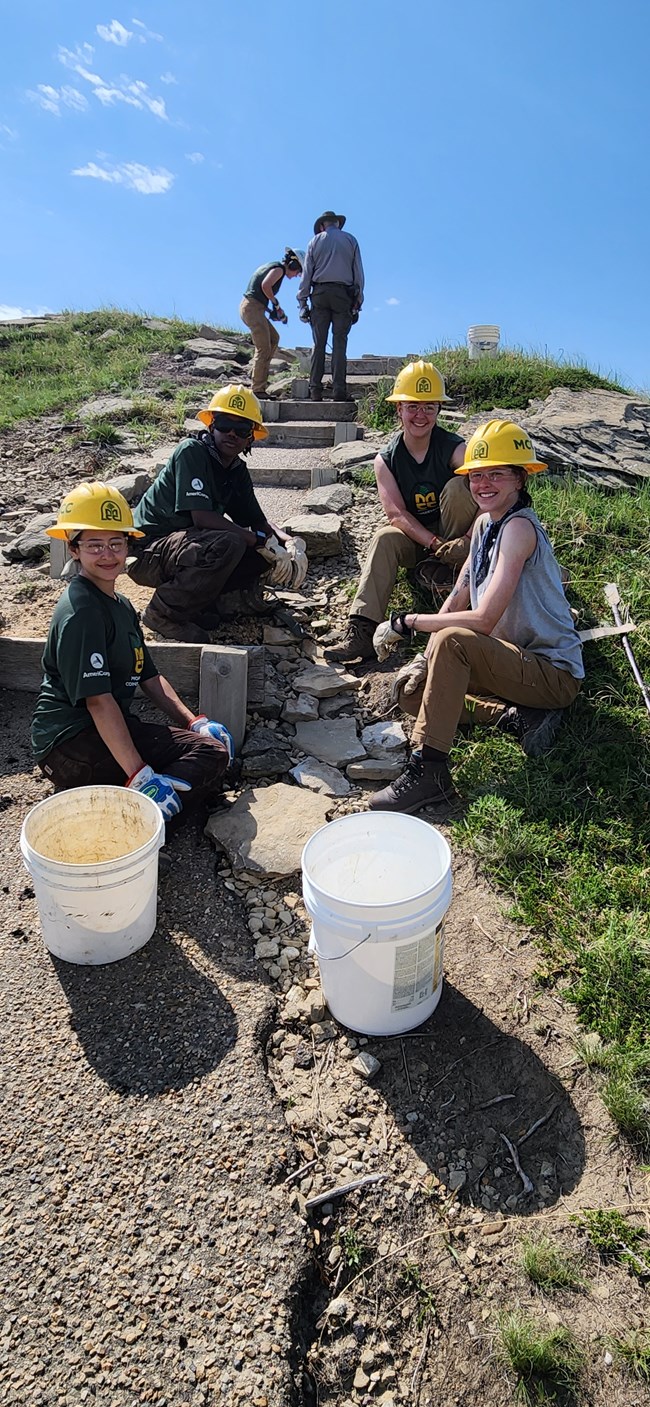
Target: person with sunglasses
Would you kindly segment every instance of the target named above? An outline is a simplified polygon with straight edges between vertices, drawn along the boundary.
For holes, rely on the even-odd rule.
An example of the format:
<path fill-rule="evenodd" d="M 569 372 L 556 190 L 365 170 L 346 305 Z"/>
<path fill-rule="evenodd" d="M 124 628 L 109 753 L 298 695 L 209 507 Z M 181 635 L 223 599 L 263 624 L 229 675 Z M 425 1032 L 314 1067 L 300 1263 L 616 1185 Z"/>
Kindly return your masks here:
<path fill-rule="evenodd" d="M 374 467 L 380 501 L 388 523 L 374 535 L 362 570 L 358 589 L 351 605 L 349 623 L 342 641 L 324 650 L 327 660 L 350 664 L 374 659 L 373 633 L 385 615 L 400 565 L 409 569 L 425 563 L 428 570 L 451 569 L 465 561 L 469 548 L 469 535 L 477 508 L 464 483 L 454 478 L 455 471 L 463 462 L 464 440 L 437 425 L 439 412 L 446 397 L 444 378 L 433 364 L 420 360 L 406 365 L 398 374 L 388 400 L 396 405 L 400 428 L 375 458 Z"/>
<path fill-rule="evenodd" d="M 158 670 L 145 644 L 137 613 L 131 602 L 116 590 L 117 577 L 124 571 L 130 543 L 141 538 L 127 501 L 112 484 L 82 482 L 62 501 L 55 525 L 46 530 L 50 537 L 65 540 L 78 570 L 62 593 L 53 615 L 42 660 L 44 676 L 33 719 L 32 742 L 38 766 L 59 790 L 88 785 L 122 785 L 144 792 L 156 802 L 167 821 L 189 804 L 195 804 L 218 791 L 235 750 L 232 738 L 224 725 L 193 714 Z M 168 724 L 146 723 L 130 712 L 137 686 L 168 720 Z"/>
<path fill-rule="evenodd" d="M 302 584 L 308 566 L 302 539 L 291 539 L 268 521 L 255 495 L 251 478 L 243 458 L 255 443 L 268 437 L 257 398 L 244 385 L 229 385 L 219 389 L 197 417 L 207 428 L 197 436 L 183 439 L 134 510 L 134 523 L 143 535 L 126 570 L 137 584 L 156 587 L 142 618 L 145 625 L 162 637 L 189 643 L 207 643 L 219 622 L 219 598 L 223 593 L 241 590 L 244 608 L 254 612 L 265 611 L 260 577 L 271 572 L 271 583 L 294 588 Z"/>
<path fill-rule="evenodd" d="M 241 302 L 239 311 L 241 319 L 250 330 L 255 351 L 251 368 L 252 390 L 259 397 L 266 397 L 270 364 L 280 341 L 279 334 L 273 324 L 278 321 L 286 323 L 287 317 L 278 300 L 278 293 L 284 278 L 292 279 L 301 274 L 305 258 L 304 251 L 286 247 L 284 259 L 261 265 L 252 275 Z"/>
<path fill-rule="evenodd" d="M 412 813 L 427 805 L 453 800 L 456 795 L 447 760 L 459 723 L 486 723 L 516 736 L 528 756 L 540 757 L 550 750 L 566 710 L 578 694 L 584 675 L 581 644 L 564 590 L 561 571 L 546 532 L 532 508 L 527 486 L 528 476 L 545 470 L 525 430 L 512 422 L 493 419 L 480 426 L 468 441 L 463 464 L 455 473 L 465 477 L 479 512 L 472 535 L 469 559 L 453 590 L 436 615 L 400 611 L 379 626 L 374 636 L 377 656 L 383 659 L 395 644 L 422 631 L 430 636 L 426 651 L 403 667 L 396 677 L 395 701 L 416 718 L 410 762 L 403 774 L 371 799 L 370 809 Z"/>

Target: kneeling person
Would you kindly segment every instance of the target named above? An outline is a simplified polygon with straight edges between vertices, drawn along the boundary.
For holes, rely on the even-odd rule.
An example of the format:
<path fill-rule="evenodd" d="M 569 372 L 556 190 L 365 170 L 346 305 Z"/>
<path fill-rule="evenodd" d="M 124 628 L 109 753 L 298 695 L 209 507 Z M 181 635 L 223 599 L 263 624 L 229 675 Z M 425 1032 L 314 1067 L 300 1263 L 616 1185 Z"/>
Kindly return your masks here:
<path fill-rule="evenodd" d="M 228 385 L 215 393 L 208 408 L 197 416 L 207 428 L 198 436 L 183 439 L 135 509 L 134 522 L 143 537 L 127 570 L 135 583 L 156 588 L 143 617 L 144 624 L 165 638 L 191 643 L 208 643 L 210 630 L 219 625 L 218 602 L 221 593 L 243 589 L 245 606 L 254 612 L 264 607 L 259 577 L 269 573 L 272 584 L 295 587 L 301 585 L 308 567 L 302 540 L 292 539 L 269 523 L 255 495 L 251 478 L 241 454 L 249 454 L 254 442 L 267 438 L 258 399 L 242 385 Z"/>
<path fill-rule="evenodd" d="M 42 661 L 44 676 L 32 724 L 32 741 L 39 768 L 60 789 L 94 784 L 127 786 L 149 794 L 168 820 L 181 811 L 183 796 L 194 803 L 218 790 L 235 751 L 231 736 L 223 725 L 193 714 L 159 672 L 145 644 L 135 607 L 114 588 L 117 577 L 124 571 L 130 539 L 140 539 L 128 503 L 117 490 L 104 483 L 80 483 L 62 502 L 55 527 L 46 530 L 49 536 L 66 540 L 80 571 L 67 586 L 55 608 Z M 172 726 L 143 723 L 129 711 L 137 685 L 171 722 Z"/>
<path fill-rule="evenodd" d="M 411 568 L 428 559 L 434 563 L 456 565 L 464 563 L 469 550 L 469 534 L 477 509 L 465 483 L 453 477 L 462 464 L 465 445 L 460 437 L 436 425 L 442 402 L 447 399 L 443 377 L 431 363 L 419 361 L 407 365 L 397 376 L 392 394 L 386 399 L 396 404 L 401 427 L 375 459 L 374 467 L 381 506 L 389 523 L 374 535 L 352 605 L 349 625 L 343 642 L 324 651 L 329 660 L 349 663 L 373 658 L 372 636 L 377 624 L 384 619 L 399 567 Z"/>

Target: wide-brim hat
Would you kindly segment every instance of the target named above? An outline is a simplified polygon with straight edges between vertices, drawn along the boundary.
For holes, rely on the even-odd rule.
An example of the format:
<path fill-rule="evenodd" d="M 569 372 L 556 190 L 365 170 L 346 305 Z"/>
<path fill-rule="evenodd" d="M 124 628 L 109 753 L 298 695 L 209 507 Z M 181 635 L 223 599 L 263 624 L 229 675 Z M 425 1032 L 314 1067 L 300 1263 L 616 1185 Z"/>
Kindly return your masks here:
<path fill-rule="evenodd" d="M 330 210 L 325 212 L 314 222 L 314 235 L 318 235 L 322 230 L 321 228 L 324 222 L 337 222 L 339 229 L 342 229 L 346 221 L 346 217 Z"/>

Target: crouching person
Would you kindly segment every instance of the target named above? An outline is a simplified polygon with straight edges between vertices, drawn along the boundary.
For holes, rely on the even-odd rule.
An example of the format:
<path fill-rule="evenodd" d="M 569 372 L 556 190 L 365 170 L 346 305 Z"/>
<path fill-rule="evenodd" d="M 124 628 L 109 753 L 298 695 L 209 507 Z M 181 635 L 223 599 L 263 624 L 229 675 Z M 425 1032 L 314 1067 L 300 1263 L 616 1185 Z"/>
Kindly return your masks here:
<path fill-rule="evenodd" d="M 560 569 L 543 526 L 532 509 L 527 486 L 528 475 L 547 468 L 535 459 L 533 446 L 525 431 L 511 422 L 494 420 L 480 426 L 467 444 L 463 466 L 455 471 L 466 476 L 479 513 L 472 535 L 469 559 L 449 597 L 436 615 L 397 613 L 374 633 L 378 657 L 383 659 L 396 641 L 420 631 L 431 635 L 426 650 L 397 674 L 397 697 L 402 707 L 416 717 L 410 764 L 399 779 L 372 797 L 370 809 L 409 812 L 456 797 L 447 760 L 458 724 L 472 720 L 495 725 L 518 737 L 527 755 L 540 756 L 549 750 L 566 709 L 577 696 L 584 674 L 580 642 L 563 588 Z"/>
<path fill-rule="evenodd" d="M 264 610 L 262 576 L 273 586 L 300 587 L 308 568 L 302 539 L 292 539 L 269 523 L 256 497 L 242 454 L 249 454 L 254 442 L 267 438 L 258 399 L 242 385 L 228 385 L 215 393 L 208 408 L 197 416 L 207 428 L 199 437 L 183 439 L 135 509 L 134 521 L 141 538 L 126 569 L 135 583 L 156 588 L 143 616 L 144 625 L 165 638 L 190 643 L 208 643 L 211 631 L 220 624 L 219 599 L 222 594 L 241 590 L 244 609 L 257 613 Z"/>
<path fill-rule="evenodd" d="M 112 486 L 102 483 L 80 483 L 62 502 L 55 526 L 47 530 L 50 537 L 65 539 L 80 569 L 64 591 L 54 611 L 43 657 L 44 676 L 32 724 L 32 740 L 37 763 L 58 790 L 93 784 L 124 785 L 146 793 L 158 804 L 166 820 L 176 816 L 185 804 L 197 802 L 219 790 L 235 748 L 225 726 L 193 714 L 158 671 L 145 644 L 136 611 L 127 598 L 114 590 L 117 577 L 124 571 L 130 540 L 141 538 L 126 500 Z M 148 699 L 170 720 L 170 726 L 142 722 L 129 711 L 138 684 Z"/>

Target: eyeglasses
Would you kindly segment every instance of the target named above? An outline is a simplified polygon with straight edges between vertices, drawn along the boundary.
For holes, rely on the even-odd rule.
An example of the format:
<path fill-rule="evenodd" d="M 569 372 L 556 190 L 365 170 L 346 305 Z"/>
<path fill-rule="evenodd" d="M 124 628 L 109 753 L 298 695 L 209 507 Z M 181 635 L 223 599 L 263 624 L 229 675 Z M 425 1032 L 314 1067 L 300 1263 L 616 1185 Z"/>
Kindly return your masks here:
<path fill-rule="evenodd" d="M 99 556 L 107 552 L 117 555 L 121 554 L 127 550 L 127 540 L 125 536 L 124 538 L 113 538 L 106 542 L 102 542 L 96 541 L 86 542 L 78 540 L 76 543 L 71 544 L 83 550 L 93 556 Z"/>
<path fill-rule="evenodd" d="M 419 413 L 423 413 L 427 416 L 432 417 L 437 414 L 439 408 L 437 403 L 433 404 L 429 403 L 409 402 L 404 402 L 402 407 L 412 414 Z"/>
<path fill-rule="evenodd" d="M 213 415 L 211 428 L 223 433 L 233 433 L 239 438 L 243 439 L 249 437 L 253 432 L 255 428 L 255 422 L 238 417 L 234 417 L 226 415 Z"/>
<path fill-rule="evenodd" d="M 491 484 L 498 484 L 509 478 L 512 471 L 509 469 L 497 470 L 492 471 L 470 470 L 468 475 L 470 483 L 476 482 L 480 479 L 485 479 Z"/>

